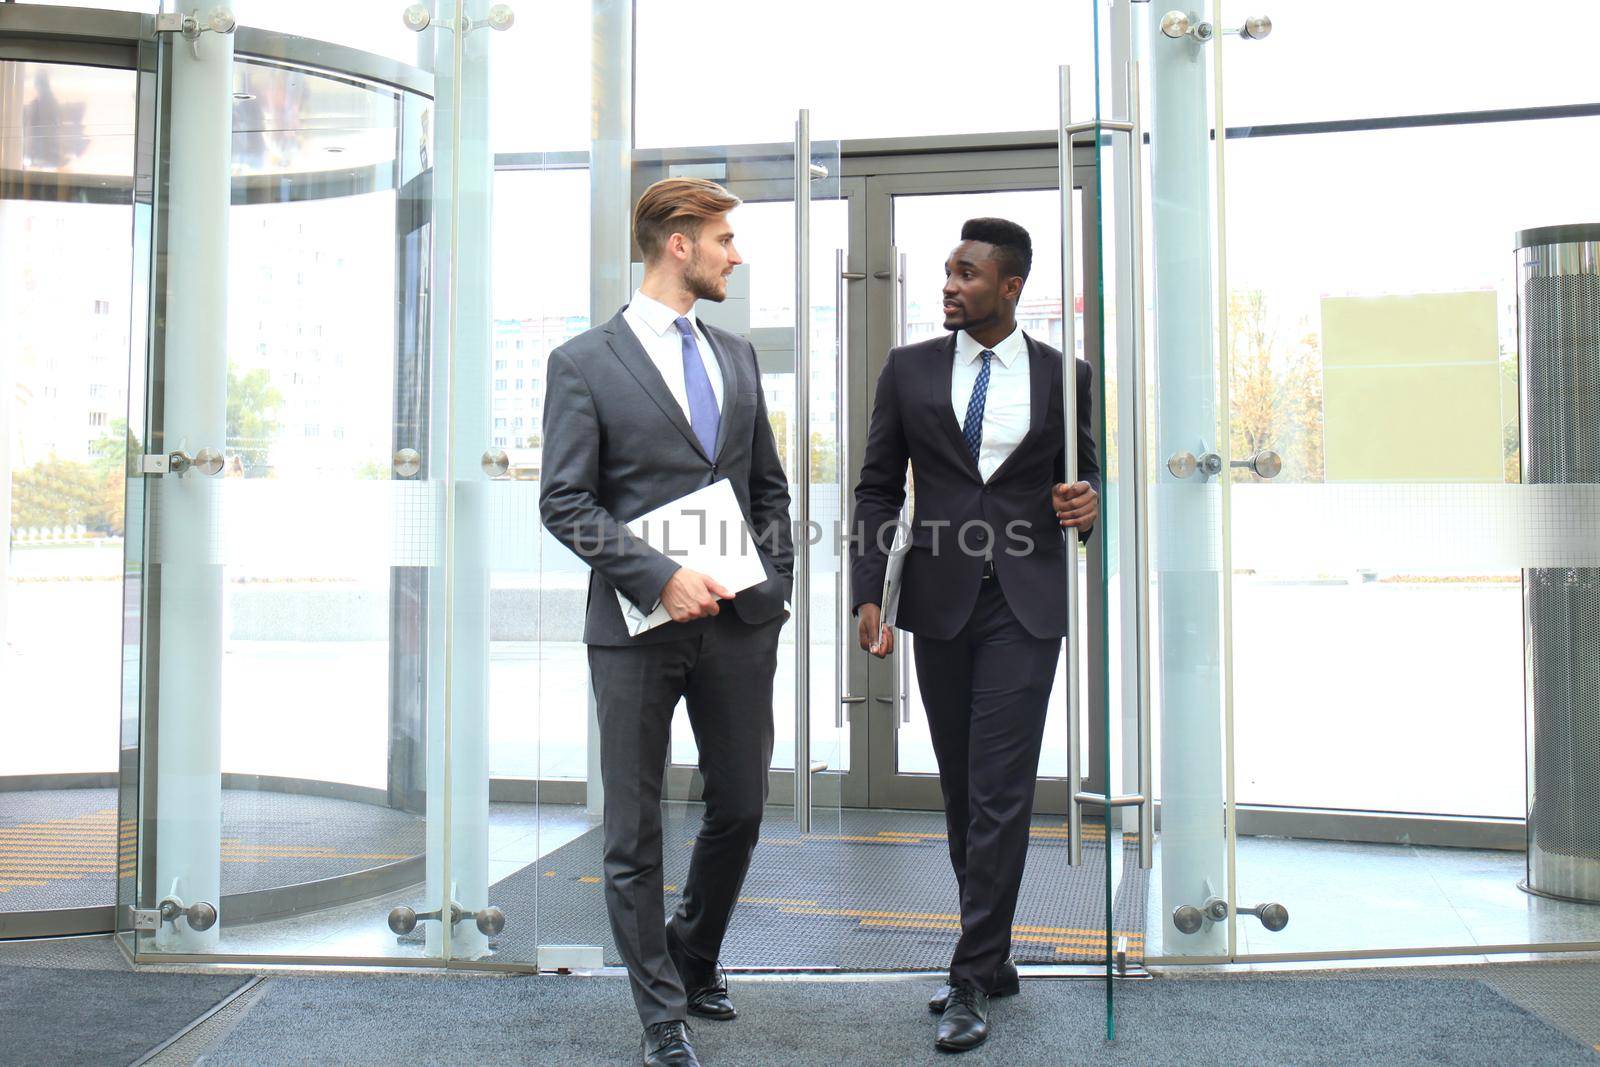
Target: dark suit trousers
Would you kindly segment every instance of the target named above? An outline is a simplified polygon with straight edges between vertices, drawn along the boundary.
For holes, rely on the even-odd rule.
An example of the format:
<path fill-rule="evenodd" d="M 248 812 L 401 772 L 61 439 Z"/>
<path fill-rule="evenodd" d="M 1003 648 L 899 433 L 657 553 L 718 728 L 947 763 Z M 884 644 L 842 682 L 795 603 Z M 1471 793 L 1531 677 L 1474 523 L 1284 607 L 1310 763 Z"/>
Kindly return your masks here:
<path fill-rule="evenodd" d="M 605 892 L 612 934 L 629 972 L 636 1008 L 645 1025 L 687 1018 L 685 986 L 668 953 L 664 917 L 661 796 L 674 708 L 683 697 L 699 751 L 705 809 L 678 909 L 671 920 L 674 932 L 691 956 L 715 962 L 758 837 L 768 786 L 767 774 L 774 743 L 772 689 L 782 617 L 752 627 L 725 604 L 717 618 L 693 636 L 657 644 L 621 647 L 589 646 L 588 654 L 599 719 L 604 800 Z"/>
<path fill-rule="evenodd" d="M 916 637 L 913 643 L 920 690 L 928 716 L 945 805 L 950 856 L 959 888 L 962 933 L 951 961 L 951 981 L 968 981 L 987 992 L 993 989 L 995 972 L 1009 954 L 1013 922 L 1028 848 L 1033 799 L 1047 708 L 1061 646 L 1060 639 L 1038 639 L 1027 631 L 1012 612 L 996 579 L 984 579 L 973 613 L 963 629 L 951 641 Z"/>

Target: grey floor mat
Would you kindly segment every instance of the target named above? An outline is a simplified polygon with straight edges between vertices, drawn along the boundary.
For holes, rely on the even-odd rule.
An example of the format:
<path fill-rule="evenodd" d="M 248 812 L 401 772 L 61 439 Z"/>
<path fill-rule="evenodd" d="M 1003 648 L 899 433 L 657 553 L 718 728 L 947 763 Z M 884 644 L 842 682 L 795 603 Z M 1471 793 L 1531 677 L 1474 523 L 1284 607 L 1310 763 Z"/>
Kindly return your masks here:
<path fill-rule="evenodd" d="M 1117 1041 L 1106 1043 L 1103 981 L 1028 981 L 1021 996 L 997 1002 L 990 1013 L 994 1034 L 985 1046 L 962 1057 L 963 1064 L 1228 1064 L 1343 1065 L 1356 1064 L 1562 1065 L 1600 1062 L 1600 1055 L 1505 999 L 1480 981 L 1445 978 L 1280 979 L 1251 977 L 1224 982 L 1157 981 L 1119 984 L 1116 996 Z M 370 1064 L 558 1064 L 637 1063 L 639 1033 L 625 981 L 561 977 L 478 979 L 372 976 L 355 978 L 271 977 L 253 1007 L 203 1059 L 207 1065 Z M 948 1063 L 932 1049 L 933 1021 L 926 1010 L 927 981 L 759 982 L 734 978 L 733 992 L 742 1014 L 736 1022 L 695 1024 L 693 1037 L 706 1062 L 722 1067 L 784 1063 Z"/>
<path fill-rule="evenodd" d="M 0 1066 L 35 1067 L 42 1064 L 124 1065 L 133 1063 L 181 1031 L 249 980 L 248 975 L 142 973 L 101 969 L 38 967 L 10 967 L 0 970 Z"/>
<path fill-rule="evenodd" d="M 947 965 L 959 933 L 955 879 L 950 868 L 942 814 L 845 810 L 820 818 L 810 834 L 800 835 L 785 808 L 769 814 L 723 950 L 723 963 L 733 967 L 840 967 L 851 970 L 939 969 Z M 1014 954 L 1022 962 L 1076 963 L 1105 960 L 1104 828 L 1086 827 L 1083 865 L 1069 866 L 1066 829 L 1060 817 L 1041 817 L 1034 822 L 1025 877 L 1014 928 Z M 490 901 L 510 913 L 535 919 L 508 925 L 498 942 L 499 955 L 509 959 L 532 959 L 539 944 L 601 944 L 610 963 L 621 962 L 610 936 L 601 881 L 603 833 L 597 828 L 492 886 Z M 1127 938 L 1129 961 L 1141 962 L 1148 873 L 1138 868 L 1136 847 L 1121 848 L 1121 883 L 1116 897 L 1117 935 Z M 670 804 L 666 806 L 665 853 L 666 909 L 675 908 L 702 808 L 697 805 Z"/>
<path fill-rule="evenodd" d="M 410 858 L 425 850 L 423 818 L 381 806 L 338 799 L 249 790 L 224 790 L 221 840 L 223 893 L 230 895 L 330 878 Z M 117 792 L 110 789 L 0 791 L 0 911 L 28 911 L 113 905 L 115 896 Z"/>

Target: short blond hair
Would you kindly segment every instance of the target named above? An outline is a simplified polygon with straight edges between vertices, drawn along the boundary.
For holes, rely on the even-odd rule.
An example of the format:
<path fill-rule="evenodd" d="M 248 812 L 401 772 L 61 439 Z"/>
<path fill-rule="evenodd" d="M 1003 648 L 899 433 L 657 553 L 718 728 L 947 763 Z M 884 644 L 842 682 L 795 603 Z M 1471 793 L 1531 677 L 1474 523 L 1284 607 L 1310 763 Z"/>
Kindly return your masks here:
<path fill-rule="evenodd" d="M 635 207 L 633 221 L 635 239 L 646 262 L 653 261 L 658 257 L 673 233 L 682 233 L 692 240 L 697 240 L 705 223 L 736 208 L 742 201 L 715 182 L 700 178 L 668 178 L 654 183 L 645 190 Z"/>

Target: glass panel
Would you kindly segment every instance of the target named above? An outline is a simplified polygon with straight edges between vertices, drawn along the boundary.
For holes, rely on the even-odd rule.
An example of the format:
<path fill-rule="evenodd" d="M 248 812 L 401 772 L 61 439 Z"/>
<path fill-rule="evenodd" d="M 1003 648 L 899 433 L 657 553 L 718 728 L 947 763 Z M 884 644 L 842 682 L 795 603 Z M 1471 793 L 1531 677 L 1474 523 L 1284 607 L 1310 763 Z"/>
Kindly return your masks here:
<path fill-rule="evenodd" d="M 829 135 L 844 138 L 902 137 L 1054 128 L 1057 64 L 1072 63 L 1080 101 L 1088 102 L 1093 71 L 1089 27 L 1079 7 L 1033 0 L 1006 0 L 988 7 L 980 20 L 956 0 L 934 0 L 914 8 L 824 0 L 807 8 L 804 19 L 781 7 L 730 5 L 723 0 L 655 1 L 638 4 L 637 140 L 642 147 L 753 142 L 771 137 L 770 116 L 804 107 L 830 117 Z M 963 46 L 976 53 L 1006 56 L 1008 106 L 995 108 L 979 94 L 950 92 L 948 58 L 955 26 Z M 684 107 L 678 58 L 688 54 L 717 54 L 742 91 L 719 99 L 717 108 Z M 822 78 L 809 58 L 820 54 L 853 76 L 849 79 Z M 883 54 L 883 42 L 893 42 L 892 56 Z"/>
<path fill-rule="evenodd" d="M 1506 19 L 1504 6 L 1492 0 L 1466 0 L 1448 7 L 1387 3 L 1382 0 L 1354 0 L 1339 3 L 1307 2 L 1275 15 L 1271 42 L 1246 42 L 1228 67 L 1225 111 L 1228 128 L 1389 116 L 1452 113 L 1593 102 L 1594 80 L 1581 34 L 1550 33 L 1552 27 L 1572 26 L 1593 12 L 1583 0 L 1546 0 L 1538 6 L 1538 19 Z M 1326 35 L 1312 30 L 1331 15 L 1348 27 L 1382 27 L 1382 32 L 1363 33 L 1354 49 L 1335 48 Z M 1217 19 L 1218 26 L 1237 30 L 1256 9 L 1232 3 Z M 1353 58 L 1368 75 L 1354 80 L 1346 76 Z M 1338 94 L 1317 91 L 1332 78 L 1342 86 Z M 1239 38 L 1228 37 L 1231 50 Z"/>
<path fill-rule="evenodd" d="M 726 303 L 697 305 L 700 317 L 748 339 L 756 350 L 761 394 L 790 493 L 789 517 L 796 553 L 806 550 L 798 522 L 803 492 L 809 501 L 810 577 L 805 640 L 799 638 L 798 592 L 779 634 L 772 697 L 774 735 L 765 815 L 760 839 L 723 947 L 723 962 L 730 967 L 830 967 L 840 965 L 843 949 L 835 920 L 850 910 L 852 886 L 841 874 L 843 780 L 848 770 L 848 727 L 836 725 L 839 695 L 837 629 L 837 407 L 835 250 L 848 244 L 848 206 L 841 196 L 838 142 L 812 140 L 807 313 L 796 315 L 798 256 L 793 148 L 783 143 L 693 150 L 695 161 L 717 158 L 726 186 L 744 201 L 729 215 L 744 265 L 735 269 Z M 702 813 L 699 747 L 683 701 L 674 714 L 665 816 L 668 842 L 693 840 Z M 802 829 L 796 807 L 797 673 L 803 649 L 807 665 L 809 758 L 797 764 L 810 783 L 809 829 Z M 802 486 L 797 472 L 800 443 L 796 332 L 803 322 L 809 347 L 808 420 L 809 484 Z M 669 854 L 668 872 L 686 873 L 687 851 L 675 861 Z M 640 188 L 658 175 L 638 176 Z M 673 888 L 669 888 L 669 908 L 677 906 Z"/>
<path fill-rule="evenodd" d="M 0 934 L 46 931 L 14 925 L 24 913 L 111 906 L 115 898 L 117 736 L 121 683 L 121 607 L 125 512 L 135 81 L 130 71 L 0 61 L 0 323 L 0 488 L 0 712 L 0 901 Z"/>
<path fill-rule="evenodd" d="M 451 288 L 461 294 L 450 336 L 455 364 L 450 396 L 455 545 L 451 621 L 452 812 L 449 866 L 458 901 L 483 920 L 457 924 L 449 948 L 453 959 L 536 964 L 541 944 L 601 945 L 607 928 L 600 887 L 599 790 L 589 788 L 594 730 L 588 662 L 583 639 L 589 568 L 543 528 L 540 515 L 547 373 L 551 351 L 590 329 L 590 171 L 587 163 L 589 94 L 572 88 L 590 86 L 590 9 L 568 4 L 521 19 L 504 31 L 467 35 L 457 68 L 447 50 L 438 57 L 441 121 L 460 130 L 450 157 L 459 194 L 450 213 L 457 235 L 451 261 Z M 475 2 L 460 5 L 470 19 L 482 21 L 491 5 Z M 574 864 L 571 879 L 545 873 Z"/>
<path fill-rule="evenodd" d="M 255 3 L 241 11 L 240 16 L 259 28 L 368 52 L 430 69 L 434 44 L 432 36 L 439 29 L 438 21 L 428 30 L 417 32 L 411 30 L 403 18 L 406 6 L 383 0 L 347 0 L 335 5 L 320 4 L 312 0 L 272 0 L 268 3 Z M 453 5 L 449 0 L 428 0 L 422 6 L 432 9 L 436 20 L 448 21 Z"/>
<path fill-rule="evenodd" d="M 420 934 L 399 938 L 384 923 L 390 906 L 416 901 L 427 837 L 426 716 L 437 666 L 429 658 L 430 615 L 443 539 L 436 453 L 425 401 L 430 392 L 426 101 L 302 70 L 240 62 L 219 70 L 215 51 L 196 62 L 182 44 L 161 50 L 162 86 L 178 101 L 157 154 L 151 274 L 166 285 L 153 294 L 152 382 L 146 437 L 155 453 L 183 453 L 165 474 L 149 474 L 142 610 L 148 667 L 142 691 L 142 840 L 160 851 L 140 857 L 140 906 L 210 904 L 221 913 L 214 926 L 181 914 L 139 940 L 140 951 L 291 956 L 415 956 L 427 951 Z M 340 100 L 362 119 L 358 166 L 321 176 L 293 157 L 320 106 Z M 193 310 L 225 276 L 225 313 Z M 318 105 L 259 113 L 255 105 L 286 99 Z M 295 168 L 295 179 L 258 181 L 262 169 Z"/>
<path fill-rule="evenodd" d="M 1096 129 L 1092 169 L 1085 175 L 1074 211 L 1084 236 L 1080 271 L 1083 341 L 1077 355 L 1089 366 L 1093 384 L 1088 415 L 1078 421 L 1097 441 L 1100 522 L 1083 549 L 1082 610 L 1079 640 L 1066 643 L 1070 655 L 1075 644 L 1083 665 L 1081 753 L 1091 791 L 1105 796 L 1109 802 L 1080 809 L 1084 867 L 1100 866 L 1095 929 L 1101 936 L 1097 956 L 1104 962 L 1106 1037 L 1116 1037 L 1114 975 L 1143 962 L 1148 873 L 1142 868 L 1139 835 L 1142 807 L 1112 807 L 1110 797 L 1144 795 L 1150 805 L 1146 771 L 1138 758 L 1137 690 L 1131 708 L 1112 664 L 1128 662 L 1127 649 L 1137 656 L 1137 644 L 1122 627 L 1124 599 L 1113 591 L 1131 554 L 1122 540 L 1117 475 L 1132 468 L 1117 432 L 1118 372 L 1137 359 L 1141 309 L 1131 272 L 1142 266 L 1142 255 L 1119 256 L 1118 249 L 1132 249 L 1137 228 L 1130 213 L 1143 128 L 1113 132 Z M 1132 6 L 1095 4 L 1093 21 L 1094 69 L 1092 116 L 1096 122 L 1135 120 L 1138 100 L 1130 98 Z M 1078 767 L 1068 780 L 1076 786 Z"/>
<path fill-rule="evenodd" d="M 1226 47 L 1226 231 L 1231 441 L 1237 459 L 1268 448 L 1282 455 L 1282 472 L 1269 480 L 1236 470 L 1231 521 L 1239 906 L 1282 903 L 1291 919 L 1281 932 L 1241 915 L 1238 950 L 1245 955 L 1448 948 L 1600 941 L 1600 911 L 1523 892 L 1525 790 L 1523 594 L 1537 567 L 1584 565 L 1589 542 L 1526 534 L 1541 512 L 1522 486 L 1518 319 L 1528 308 L 1512 251 L 1524 229 L 1591 220 L 1594 195 L 1580 173 L 1600 120 L 1571 108 L 1594 100 L 1592 71 L 1559 62 L 1578 42 L 1557 40 L 1535 63 L 1521 43 L 1530 26 L 1473 38 L 1459 22 L 1416 51 L 1409 9 L 1396 29 L 1346 48 L 1297 36 Z M 1449 120 L 1285 130 L 1250 129 L 1268 110 L 1298 119 L 1324 115 L 1291 87 L 1321 65 L 1381 70 L 1400 41 L 1409 41 L 1405 84 L 1379 76 L 1340 101 L 1340 117 L 1450 111 Z M 1381 162 L 1387 177 L 1381 194 L 1356 177 Z M 1348 17 L 1351 5 L 1312 5 L 1304 16 Z M 1564 502 L 1550 534 L 1581 513 L 1577 501 Z M 1556 21 L 1580 14 L 1576 5 L 1540 9 Z M 1515 116 L 1489 110 L 1539 104 Z M 1573 860 L 1600 870 L 1594 853 Z M 1561 387 L 1583 395 L 1580 376 Z"/>

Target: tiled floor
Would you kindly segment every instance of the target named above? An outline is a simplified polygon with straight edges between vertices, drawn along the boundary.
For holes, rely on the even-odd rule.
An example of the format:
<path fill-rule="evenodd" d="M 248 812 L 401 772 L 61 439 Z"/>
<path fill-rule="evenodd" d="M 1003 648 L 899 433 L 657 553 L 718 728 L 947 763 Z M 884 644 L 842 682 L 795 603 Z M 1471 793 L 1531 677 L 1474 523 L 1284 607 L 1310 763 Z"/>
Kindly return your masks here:
<path fill-rule="evenodd" d="M 1536 897 L 1517 888 L 1525 873 L 1523 854 L 1514 852 L 1264 838 L 1240 838 L 1236 858 L 1239 903 L 1248 906 L 1271 901 L 1286 906 L 1290 922 L 1281 932 L 1267 932 L 1256 919 L 1242 915 L 1237 923 L 1239 958 L 1268 954 L 1374 952 L 1408 948 L 1421 951 L 1520 944 L 1600 943 L 1600 905 L 1576 904 Z M 1159 870 L 1155 875 L 1148 920 L 1149 955 L 1175 960 L 1185 954 L 1177 933 L 1164 919 L 1178 902 L 1163 900 Z"/>

